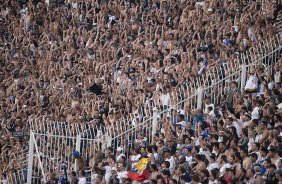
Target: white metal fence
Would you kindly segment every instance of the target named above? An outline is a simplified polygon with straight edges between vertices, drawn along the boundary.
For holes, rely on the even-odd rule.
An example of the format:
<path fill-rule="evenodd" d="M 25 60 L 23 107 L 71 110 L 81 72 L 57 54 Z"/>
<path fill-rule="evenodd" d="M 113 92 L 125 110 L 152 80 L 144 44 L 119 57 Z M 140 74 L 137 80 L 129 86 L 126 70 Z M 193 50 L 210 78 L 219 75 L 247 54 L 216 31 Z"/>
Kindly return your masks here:
<path fill-rule="evenodd" d="M 177 111 L 189 109 L 194 110 L 202 107 L 203 98 L 208 95 L 214 104 L 220 104 L 223 95 L 230 86 L 232 81 L 237 81 L 239 89 L 243 90 L 247 77 L 248 71 L 255 66 L 262 65 L 271 72 L 275 63 L 282 62 L 277 57 L 281 55 L 282 43 L 282 35 L 280 32 L 272 38 L 265 40 L 263 44 L 254 45 L 251 49 L 237 57 L 229 58 L 228 62 L 224 62 L 216 68 L 209 69 L 207 73 L 172 90 L 170 94 L 171 98 L 171 104 L 165 112 L 158 98 L 154 98 L 152 102 L 139 109 L 138 117 L 133 113 L 126 118 L 107 124 L 103 126 L 89 123 L 85 124 L 60 122 L 51 120 L 46 117 L 31 119 L 29 123 L 31 128 L 28 158 L 28 164 L 20 159 L 16 160 L 22 166 L 19 170 L 7 176 L 12 183 L 22 183 L 26 182 L 32 184 L 42 183 L 47 180 L 50 172 L 55 172 L 58 176 L 63 175 L 61 168 L 62 163 L 66 163 L 68 170 L 74 169 L 75 162 L 71 156 L 72 150 L 79 150 L 90 162 L 97 152 L 105 152 L 107 146 L 111 146 L 115 148 L 125 145 L 127 146 L 126 150 L 129 150 L 139 134 L 143 134 L 149 144 L 151 143 L 154 134 L 160 131 L 158 124 L 159 117 L 165 117 L 173 109 Z M 278 16 L 278 33 L 282 28 L 282 15 Z M 19 154 L 21 158 L 26 158 L 27 154 L 27 149 Z M 92 183 L 90 181 L 91 170 L 87 170 L 89 174 L 88 183 Z M 128 158 L 129 151 L 124 152 Z M 185 117 L 189 120 L 189 115 Z M 91 105 L 92 101 L 87 103 Z"/>
<path fill-rule="evenodd" d="M 44 117 L 30 120 L 31 133 L 28 164 L 28 172 L 27 179 L 28 183 L 41 183 L 48 179 L 48 173 L 52 171 L 62 176 L 63 174 L 60 168 L 63 162 L 67 164 L 69 170 L 74 169 L 74 161 L 71 156 L 72 150 L 79 150 L 90 162 L 97 152 L 105 152 L 107 146 L 117 147 L 127 145 L 126 150 L 129 150 L 139 134 L 143 134 L 146 138 L 148 143 L 152 142 L 153 135 L 161 130 L 157 123 L 160 117 L 166 117 L 172 108 L 177 111 L 188 109 L 193 109 L 201 108 L 204 96 L 209 96 L 214 104 L 220 104 L 222 96 L 230 86 L 232 81 L 238 82 L 238 87 L 242 90 L 245 85 L 248 71 L 255 66 L 259 65 L 263 65 L 267 70 L 272 71 L 274 65 L 282 60 L 277 59 L 281 55 L 282 43 L 282 34 L 279 33 L 270 39 L 266 40 L 264 44 L 255 46 L 244 54 L 239 57 L 233 59 L 233 62 L 224 62 L 218 67 L 212 69 L 203 76 L 199 77 L 188 85 L 182 86 L 177 90 L 171 92 L 172 102 L 166 111 L 162 111 L 163 108 L 159 102 L 155 101 L 152 106 L 148 106 L 144 111 L 143 121 L 138 122 L 134 116 L 127 119 L 103 126 L 99 126 L 95 124 L 81 124 L 75 123 L 71 124 L 64 122 L 55 122 Z M 124 152 L 128 158 L 129 151 Z"/>

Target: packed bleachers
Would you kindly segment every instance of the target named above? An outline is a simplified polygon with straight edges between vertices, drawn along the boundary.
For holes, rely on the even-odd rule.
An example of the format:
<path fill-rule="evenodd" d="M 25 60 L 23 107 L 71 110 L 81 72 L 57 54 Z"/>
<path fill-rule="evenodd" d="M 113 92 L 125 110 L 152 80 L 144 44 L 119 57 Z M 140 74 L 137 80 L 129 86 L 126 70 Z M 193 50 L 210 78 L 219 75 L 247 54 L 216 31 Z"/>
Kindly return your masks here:
<path fill-rule="evenodd" d="M 36 133 L 35 142 L 38 147 L 34 170 L 40 175 L 38 181 L 42 176 L 38 163 L 42 161 L 47 168 L 42 169 L 47 173 L 60 168 L 61 163 L 66 162 L 70 169 L 74 169 L 71 156 L 72 150 L 76 147 L 77 135 L 81 134 L 81 153 L 88 158 L 86 166 L 96 172 L 98 162 L 95 158 L 100 151 L 106 151 L 109 145 L 114 149 L 121 146 L 126 158 L 126 167 L 130 169 L 131 154 L 130 149 L 142 147 L 146 151 L 150 150 L 149 144 L 159 145 L 152 136 L 153 112 L 155 107 L 158 113 L 156 135 L 170 148 L 169 152 L 176 156 L 172 146 L 185 137 L 194 138 L 190 146 L 202 146 L 199 142 L 201 131 L 196 122 L 192 125 L 193 136 L 185 131 L 184 123 L 181 124 L 182 135 L 178 127 L 179 119 L 184 115 L 184 121 L 187 126 L 201 113 L 206 118 L 203 127 L 208 119 L 212 121 L 207 109 L 199 110 L 199 88 L 210 89 L 203 91 L 202 98 L 208 97 L 215 105 L 221 105 L 225 100 L 228 106 L 227 117 L 222 111 L 221 119 L 228 119 L 230 113 L 239 119 L 234 105 L 235 99 L 247 97 L 238 93 L 246 82 L 242 78 L 242 64 L 247 64 L 249 69 L 256 68 L 260 83 L 256 86 L 270 91 L 258 91 L 259 95 L 266 93 L 279 96 L 281 87 L 281 79 L 274 76 L 281 71 L 279 25 L 278 13 L 282 2 L 276 2 L 275 6 L 267 2 L 259 1 L 229 1 L 219 2 L 211 1 L 147 1 L 143 2 L 135 1 L 126 2 L 112 1 L 81 1 L 67 2 L 63 4 L 50 2 L 49 6 L 41 2 L 20 3 L 15 1 L 4 1 L 1 5 L 1 75 L 1 152 L 2 170 L 5 174 L 27 166 L 26 163 L 18 162 L 18 167 L 14 166 L 15 156 L 10 153 L 28 148 L 29 134 L 24 135 L 31 129 Z M 220 126 L 226 129 L 228 135 L 224 135 L 227 146 L 231 138 L 225 124 L 215 121 L 216 130 L 208 129 L 209 134 L 217 132 Z M 236 95 L 230 99 L 229 92 L 233 85 L 237 85 Z M 152 159 L 161 173 L 161 160 Z M 186 175 L 199 174 L 200 170 L 193 172 L 186 170 Z M 249 66 L 253 61 L 258 61 L 256 66 Z M 272 115 L 281 113 L 276 108 Z M 243 101 L 254 99 L 255 94 Z M 208 145 L 214 146 L 212 141 L 208 139 Z M 279 104 L 279 98 L 271 107 Z M 60 177 L 61 172 L 57 172 L 56 178 Z M 252 104 L 247 111 L 252 112 Z M 104 178 L 109 184 L 110 178 Z M 261 116 L 256 123 L 261 123 Z M 50 180 L 50 172 L 46 179 Z M 270 100 L 266 98 L 260 101 Z M 148 139 L 143 141 L 144 136 Z"/>

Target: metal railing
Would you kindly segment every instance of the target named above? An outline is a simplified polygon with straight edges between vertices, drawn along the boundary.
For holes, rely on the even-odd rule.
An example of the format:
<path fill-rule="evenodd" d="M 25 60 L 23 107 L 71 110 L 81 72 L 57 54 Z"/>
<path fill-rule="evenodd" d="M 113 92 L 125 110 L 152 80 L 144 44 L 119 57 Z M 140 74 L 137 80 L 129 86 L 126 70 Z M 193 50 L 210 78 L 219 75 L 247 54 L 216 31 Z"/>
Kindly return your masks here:
<path fill-rule="evenodd" d="M 141 122 L 137 122 L 133 125 L 131 120 L 120 122 L 116 122 L 116 126 L 100 126 L 93 124 L 83 124 L 75 123 L 71 124 L 64 122 L 55 122 L 43 117 L 32 120 L 30 120 L 30 128 L 35 131 L 31 133 L 33 144 L 37 146 L 30 146 L 33 150 L 29 152 L 29 179 L 34 183 L 38 180 L 42 181 L 44 173 L 46 178 L 48 172 L 52 171 L 60 174 L 60 165 L 65 161 L 69 170 L 75 169 L 73 160 L 71 154 L 74 149 L 79 151 L 89 160 L 94 157 L 96 153 L 100 151 L 104 153 L 108 145 L 116 148 L 120 146 L 127 145 L 126 150 L 130 150 L 135 141 L 139 139 L 138 135 L 142 134 L 148 144 L 153 141 L 153 135 L 157 132 L 161 132 L 161 126 L 157 123 L 161 118 L 174 115 L 170 113 L 173 108 L 176 112 L 181 110 L 187 113 L 186 109 L 196 110 L 202 107 L 202 101 L 205 96 L 209 96 L 214 104 L 220 104 L 222 97 L 230 87 L 232 81 L 238 82 L 238 88 L 242 91 L 247 79 L 247 74 L 250 69 L 261 64 L 267 70 L 272 71 L 273 66 L 280 61 L 277 57 L 281 55 L 282 43 L 282 34 L 278 34 L 273 38 L 265 41 L 265 45 L 258 45 L 234 60 L 235 62 L 228 62 L 224 63 L 219 67 L 214 68 L 204 76 L 199 77 L 193 87 L 187 86 L 187 91 L 184 86 L 183 90 L 175 91 L 174 95 L 178 95 L 183 92 L 185 97 L 181 100 L 176 99 L 165 111 L 161 105 L 156 105 L 154 109 L 149 109 L 153 112 L 150 117 Z M 126 157 L 129 157 L 130 152 L 125 150 Z M 57 149 L 60 147 L 64 149 Z"/>
<path fill-rule="evenodd" d="M 60 173 L 60 165 L 65 161 L 69 170 L 74 169 L 74 162 L 71 157 L 71 152 L 75 149 L 80 151 L 88 159 L 93 158 L 97 152 L 105 152 L 108 145 L 116 148 L 120 146 L 127 145 L 128 151 L 138 138 L 141 133 L 148 143 L 152 143 L 154 133 L 162 131 L 162 127 L 158 125 L 158 121 L 163 117 L 172 116 L 171 110 L 187 112 L 187 109 L 194 110 L 202 107 L 203 99 L 206 96 L 210 97 L 214 104 L 220 104 L 222 100 L 222 96 L 230 87 L 232 81 L 238 82 L 238 88 L 242 91 L 245 85 L 247 78 L 247 74 L 250 69 L 258 65 L 262 65 L 267 70 L 272 71 L 274 65 L 279 62 L 278 57 L 281 53 L 282 45 L 282 35 L 280 32 L 272 38 L 269 38 L 262 44 L 255 45 L 245 52 L 240 54 L 239 57 L 230 58 L 229 62 L 222 62 L 219 66 L 209 69 L 206 73 L 171 91 L 170 95 L 171 99 L 170 106 L 164 111 L 159 98 L 153 98 L 152 102 L 146 104 L 138 116 L 131 114 L 127 117 L 102 126 L 95 123 L 82 124 L 80 123 L 70 123 L 54 121 L 44 116 L 33 119 L 29 121 L 32 132 L 30 136 L 33 136 L 30 143 L 30 148 L 28 162 L 28 168 L 29 178 L 24 166 L 17 174 L 10 175 L 11 181 L 25 181 L 28 177 L 28 183 L 40 183 L 45 179 L 49 179 L 47 174 L 49 171 Z M 278 32 L 282 29 L 282 16 L 280 14 L 277 20 Z M 92 106 L 93 101 L 90 101 L 86 104 Z M 58 147 L 63 147 L 62 151 L 57 150 Z M 129 151 L 124 152 L 129 158 Z M 187 120 L 191 121 L 190 117 L 187 114 Z"/>

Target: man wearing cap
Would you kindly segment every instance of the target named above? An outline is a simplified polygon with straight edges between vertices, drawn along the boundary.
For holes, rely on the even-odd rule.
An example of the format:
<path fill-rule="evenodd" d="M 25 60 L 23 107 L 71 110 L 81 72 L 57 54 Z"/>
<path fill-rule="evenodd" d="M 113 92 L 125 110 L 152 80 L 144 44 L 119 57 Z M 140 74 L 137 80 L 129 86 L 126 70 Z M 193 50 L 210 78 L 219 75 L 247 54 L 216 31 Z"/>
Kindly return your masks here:
<path fill-rule="evenodd" d="M 115 178 L 118 178 L 117 169 L 116 167 L 112 167 L 110 171 L 111 171 L 110 182 L 111 184 Z"/>
<path fill-rule="evenodd" d="M 276 177 L 278 180 L 278 184 L 282 184 L 282 169 L 277 169 L 276 172 Z"/>
<path fill-rule="evenodd" d="M 122 156 L 126 156 L 122 153 L 123 149 L 122 147 L 119 147 L 115 150 L 117 150 L 116 157 L 116 161 L 119 161 L 120 160 Z"/>
<path fill-rule="evenodd" d="M 85 165 L 86 165 L 86 161 L 85 157 L 80 154 L 79 151 L 75 150 L 73 152 L 73 156 L 75 159 L 76 163 L 75 167 L 77 171 L 80 170 L 84 169 Z"/>
<path fill-rule="evenodd" d="M 264 181 L 268 184 L 276 184 L 278 183 L 278 179 L 276 177 L 276 170 L 277 168 L 275 164 L 270 164 L 269 168 L 268 169 L 268 173 L 266 175 L 266 181 Z"/>

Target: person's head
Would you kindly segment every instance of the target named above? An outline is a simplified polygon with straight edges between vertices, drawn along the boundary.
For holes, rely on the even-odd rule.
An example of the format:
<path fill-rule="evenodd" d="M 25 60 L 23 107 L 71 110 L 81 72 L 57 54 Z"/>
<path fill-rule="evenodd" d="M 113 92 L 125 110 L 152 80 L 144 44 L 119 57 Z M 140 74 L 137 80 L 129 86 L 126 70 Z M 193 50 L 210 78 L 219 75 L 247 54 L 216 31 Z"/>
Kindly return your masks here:
<path fill-rule="evenodd" d="M 177 180 L 175 179 L 170 179 L 169 184 L 177 184 Z"/>
<path fill-rule="evenodd" d="M 235 81 L 234 80 L 231 84 L 231 89 L 234 89 L 238 87 L 238 83 Z"/>
<path fill-rule="evenodd" d="M 250 154 L 251 161 L 254 163 L 257 161 L 258 157 L 257 153 L 254 152 Z"/>
<path fill-rule="evenodd" d="M 276 171 L 277 168 L 275 164 L 270 164 L 268 170 L 269 173 L 272 174 Z"/>
<path fill-rule="evenodd" d="M 164 142 L 165 141 L 161 140 L 159 141 L 157 146 L 160 148 L 162 148 L 164 146 Z"/>
<path fill-rule="evenodd" d="M 134 148 L 133 151 L 133 155 L 136 155 L 140 154 L 140 150 L 136 148 Z"/>
<path fill-rule="evenodd" d="M 115 177 L 114 179 L 113 177 L 112 184 L 119 184 L 119 179 Z"/>
<path fill-rule="evenodd" d="M 221 155 L 220 159 L 221 157 L 221 163 L 227 163 L 228 162 L 227 157 L 226 155 Z"/>
<path fill-rule="evenodd" d="M 248 137 L 248 129 L 246 128 L 242 128 L 240 133 L 241 137 Z"/>
<path fill-rule="evenodd" d="M 79 151 L 74 150 L 73 153 L 74 158 L 79 158 L 80 156 L 80 155 Z"/>
<path fill-rule="evenodd" d="M 167 178 L 168 177 L 169 179 L 170 175 L 170 171 L 167 169 L 162 170 L 162 174 L 161 172 L 163 178 Z"/>
<path fill-rule="evenodd" d="M 276 176 L 277 178 L 281 183 L 282 179 L 282 169 L 277 169 L 276 172 Z"/>
<path fill-rule="evenodd" d="M 204 180 L 205 178 L 209 178 L 209 171 L 207 169 L 203 169 L 202 171 L 201 169 L 200 176 L 201 180 Z"/>
<path fill-rule="evenodd" d="M 161 165 L 162 169 L 169 169 L 170 165 L 170 162 L 168 161 L 164 161 Z"/>
<path fill-rule="evenodd" d="M 247 157 L 248 155 L 248 150 L 247 149 L 242 147 L 240 150 L 240 155 L 243 159 Z"/>
<path fill-rule="evenodd" d="M 150 166 L 150 170 L 151 172 L 155 172 L 158 171 L 156 164 L 151 164 Z"/>
<path fill-rule="evenodd" d="M 207 96 L 204 100 L 204 103 L 208 105 L 211 103 L 211 99 L 208 97 Z"/>
<path fill-rule="evenodd" d="M 270 148 L 268 154 L 269 159 L 270 158 L 274 158 L 277 152 L 278 151 L 274 148 Z"/>
<path fill-rule="evenodd" d="M 84 170 L 80 170 L 79 173 L 79 177 L 85 177 L 85 171 Z"/>
<path fill-rule="evenodd" d="M 196 175 L 192 175 L 191 180 L 192 178 L 191 184 L 199 184 L 200 182 L 200 177 L 199 176 L 195 174 Z"/>
<path fill-rule="evenodd" d="M 259 151 L 262 157 L 266 157 L 268 153 L 268 152 L 267 148 L 263 147 L 261 147 Z"/>
<path fill-rule="evenodd" d="M 157 180 L 157 184 L 163 184 L 164 182 L 164 178 L 162 177 L 158 177 Z"/>
<path fill-rule="evenodd" d="M 178 120 L 179 122 L 184 121 L 185 117 L 183 114 L 178 114 Z"/>
<path fill-rule="evenodd" d="M 191 150 L 192 155 L 194 155 L 198 153 L 199 153 L 199 147 L 197 146 L 193 146 L 192 151 Z"/>
<path fill-rule="evenodd" d="M 131 184 L 132 182 L 130 178 L 126 178 L 125 183 L 126 184 Z"/>
<path fill-rule="evenodd" d="M 264 168 L 267 168 L 265 169 L 269 168 L 270 164 L 271 166 L 271 160 L 268 158 L 264 160 L 263 164 Z"/>
<path fill-rule="evenodd" d="M 95 184 L 99 184 L 102 183 L 103 179 L 103 176 L 99 174 L 99 176 L 98 174 L 96 178 L 95 179 Z"/>
<path fill-rule="evenodd" d="M 170 158 L 171 156 L 171 151 L 169 150 L 165 150 L 164 153 L 164 158 Z"/>
<path fill-rule="evenodd" d="M 216 169 L 212 169 L 214 170 L 211 170 L 209 174 L 209 178 L 212 180 L 218 179 L 218 170 Z"/>
<path fill-rule="evenodd" d="M 195 162 L 198 163 L 202 161 L 202 155 L 198 154 L 196 155 L 195 156 Z"/>
<path fill-rule="evenodd" d="M 255 173 L 253 169 L 251 168 L 247 170 L 246 177 L 249 179 L 253 178 Z"/>
<path fill-rule="evenodd" d="M 228 164 L 229 162 L 232 166 L 235 161 L 235 155 L 229 155 L 227 159 L 228 159 Z"/>

